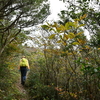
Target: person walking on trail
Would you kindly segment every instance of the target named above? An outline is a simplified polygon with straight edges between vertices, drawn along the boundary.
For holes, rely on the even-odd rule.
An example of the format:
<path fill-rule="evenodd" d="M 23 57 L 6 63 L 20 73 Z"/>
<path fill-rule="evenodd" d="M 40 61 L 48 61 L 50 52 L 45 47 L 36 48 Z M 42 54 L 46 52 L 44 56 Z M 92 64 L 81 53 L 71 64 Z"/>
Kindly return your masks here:
<path fill-rule="evenodd" d="M 20 64 L 18 68 L 21 73 L 21 84 L 24 85 L 25 83 L 27 72 L 28 71 L 30 71 L 30 69 L 28 61 L 24 55 L 20 60 Z"/>

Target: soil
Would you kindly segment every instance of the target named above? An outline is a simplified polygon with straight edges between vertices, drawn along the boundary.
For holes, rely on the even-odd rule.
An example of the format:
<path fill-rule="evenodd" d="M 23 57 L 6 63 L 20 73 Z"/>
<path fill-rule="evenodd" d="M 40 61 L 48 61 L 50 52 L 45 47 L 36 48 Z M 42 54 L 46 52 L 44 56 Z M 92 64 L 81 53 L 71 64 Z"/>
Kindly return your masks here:
<path fill-rule="evenodd" d="M 23 97 L 19 100 L 29 100 L 27 91 L 24 85 L 22 85 L 20 79 L 20 75 L 18 81 L 16 84 L 17 87 L 22 96 Z"/>

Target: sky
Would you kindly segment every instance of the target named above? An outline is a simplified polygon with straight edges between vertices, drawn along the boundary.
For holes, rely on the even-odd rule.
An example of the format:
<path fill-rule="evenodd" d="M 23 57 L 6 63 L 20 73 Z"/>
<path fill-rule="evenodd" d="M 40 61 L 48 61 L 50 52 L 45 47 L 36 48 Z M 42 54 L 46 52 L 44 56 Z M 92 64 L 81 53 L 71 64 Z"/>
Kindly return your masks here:
<path fill-rule="evenodd" d="M 48 16 L 47 20 L 54 20 L 55 21 L 59 19 L 60 18 L 56 15 L 61 12 L 59 11 L 66 9 L 65 5 L 62 1 L 56 0 L 49 0 L 50 4 L 50 7 L 51 15 Z"/>

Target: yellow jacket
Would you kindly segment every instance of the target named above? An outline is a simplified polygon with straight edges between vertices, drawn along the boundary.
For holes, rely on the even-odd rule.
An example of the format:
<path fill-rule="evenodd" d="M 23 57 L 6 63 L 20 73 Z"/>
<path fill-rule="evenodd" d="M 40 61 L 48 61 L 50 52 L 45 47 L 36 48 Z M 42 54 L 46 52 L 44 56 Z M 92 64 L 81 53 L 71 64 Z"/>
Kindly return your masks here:
<path fill-rule="evenodd" d="M 21 66 L 22 67 L 26 67 L 25 66 L 29 69 L 30 69 L 28 61 L 26 58 L 22 58 L 20 61 L 19 70 Z"/>

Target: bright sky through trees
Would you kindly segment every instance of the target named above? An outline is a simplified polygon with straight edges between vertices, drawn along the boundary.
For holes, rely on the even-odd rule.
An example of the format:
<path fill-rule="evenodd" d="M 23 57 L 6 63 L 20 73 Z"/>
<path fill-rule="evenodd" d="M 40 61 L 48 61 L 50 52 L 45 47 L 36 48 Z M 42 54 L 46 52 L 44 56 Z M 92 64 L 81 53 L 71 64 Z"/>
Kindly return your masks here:
<path fill-rule="evenodd" d="M 49 0 L 50 4 L 50 11 L 51 13 L 48 17 L 46 21 L 46 22 L 50 22 L 48 23 L 53 22 L 59 20 L 58 13 L 60 13 L 61 10 L 67 10 L 67 6 L 66 8 L 67 5 L 61 1 L 57 0 Z M 90 37 L 89 33 L 85 28 L 84 33 L 87 37 L 89 40 L 90 38 Z M 38 35 L 41 33 L 39 31 L 35 31 L 33 35 Z M 29 41 L 28 41 L 31 46 L 33 43 Z M 31 27 L 30 30 L 32 29 Z M 31 33 L 31 35 L 32 35 L 32 34 Z"/>
<path fill-rule="evenodd" d="M 51 15 L 46 19 L 49 20 L 57 21 L 59 18 L 57 14 L 60 13 L 61 10 L 65 10 L 66 9 L 65 5 L 62 1 L 56 0 L 49 0 L 50 2 L 50 7 Z"/>

